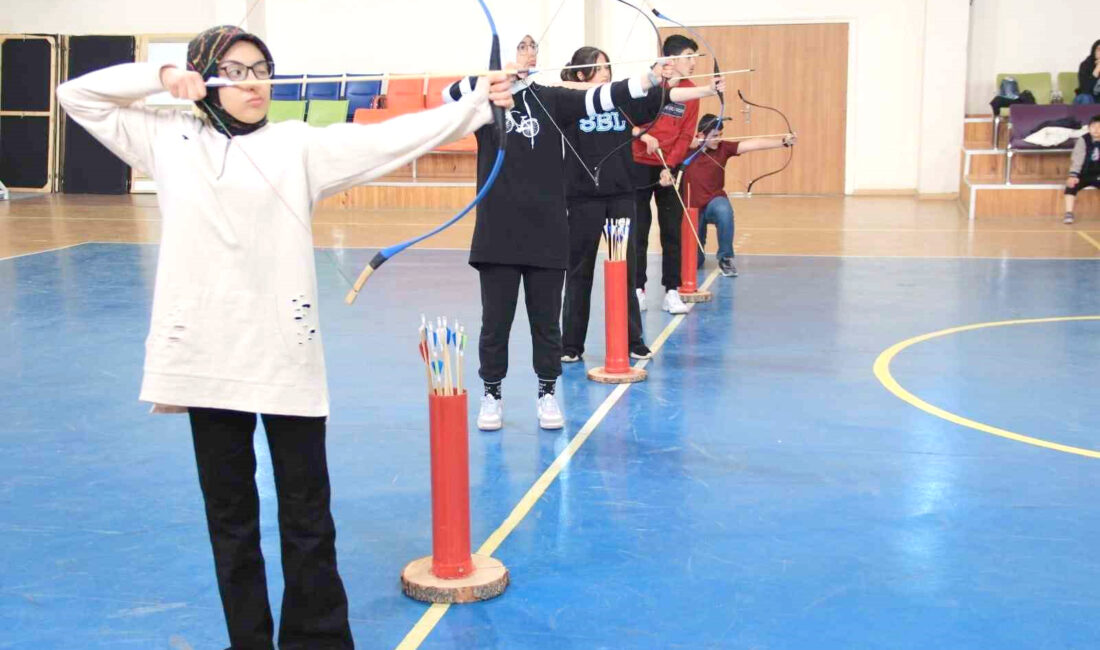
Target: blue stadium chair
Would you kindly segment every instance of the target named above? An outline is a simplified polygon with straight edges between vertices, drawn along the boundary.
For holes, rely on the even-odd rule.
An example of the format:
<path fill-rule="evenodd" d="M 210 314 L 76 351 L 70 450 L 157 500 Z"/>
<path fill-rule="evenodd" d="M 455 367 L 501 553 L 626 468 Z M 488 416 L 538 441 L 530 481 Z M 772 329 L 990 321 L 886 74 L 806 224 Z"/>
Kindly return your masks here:
<path fill-rule="evenodd" d="M 330 77 L 339 77 L 339 74 L 318 74 L 310 75 L 306 75 L 305 100 L 340 100 L 341 82 L 309 83 L 309 78 Z"/>
<path fill-rule="evenodd" d="M 302 84 L 285 84 L 273 85 L 271 99 L 278 101 L 297 101 L 301 99 Z M 273 79 L 301 79 L 302 75 L 274 75 Z"/>
<path fill-rule="evenodd" d="M 359 108 L 373 108 L 375 99 L 381 94 L 382 83 L 379 79 L 374 81 L 348 81 L 345 85 L 345 98 L 349 101 L 348 116 L 349 121 L 353 118 L 355 110 Z M 348 76 L 366 76 L 366 74 L 357 75 L 353 75 L 349 73 Z"/>

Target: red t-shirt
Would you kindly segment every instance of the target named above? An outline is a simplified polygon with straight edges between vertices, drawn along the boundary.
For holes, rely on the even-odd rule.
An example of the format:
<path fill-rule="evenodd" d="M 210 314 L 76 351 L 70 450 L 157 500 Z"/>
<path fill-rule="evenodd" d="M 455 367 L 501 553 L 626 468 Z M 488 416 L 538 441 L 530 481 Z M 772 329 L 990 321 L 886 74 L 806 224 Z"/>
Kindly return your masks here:
<path fill-rule="evenodd" d="M 695 133 L 699 110 L 699 99 L 683 103 L 668 101 L 648 134 L 656 138 L 670 168 L 679 165 L 687 156 L 687 152 Z M 660 167 L 662 162 L 655 152 L 652 156 L 647 153 L 645 144 L 640 138 L 633 141 L 632 150 L 635 162 Z M 681 80 L 677 87 L 688 88 L 696 86 L 689 80 Z M 646 125 L 639 125 L 644 129 Z"/>
<path fill-rule="evenodd" d="M 684 170 L 683 179 L 683 191 L 685 199 L 690 207 L 703 209 L 712 199 L 725 194 L 725 166 L 729 158 L 738 155 L 739 142 L 719 142 L 717 148 L 712 150 L 708 149 L 696 156 Z"/>

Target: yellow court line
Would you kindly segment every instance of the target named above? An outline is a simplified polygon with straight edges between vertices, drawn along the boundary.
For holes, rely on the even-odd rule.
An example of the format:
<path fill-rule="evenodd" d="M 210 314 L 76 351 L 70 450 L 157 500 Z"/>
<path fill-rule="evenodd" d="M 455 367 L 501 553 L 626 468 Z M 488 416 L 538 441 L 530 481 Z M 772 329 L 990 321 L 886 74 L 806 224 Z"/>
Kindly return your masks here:
<path fill-rule="evenodd" d="M 738 224 L 737 233 L 750 230 L 755 231 L 780 232 L 825 232 L 850 233 L 956 233 L 970 237 L 975 234 L 1054 234 L 1063 235 L 1067 232 L 1065 228 L 1017 229 L 976 229 L 972 232 L 965 228 L 842 228 L 805 227 L 791 226 L 785 227 L 755 226 L 750 223 Z"/>
<path fill-rule="evenodd" d="M 1077 233 L 1079 235 L 1099 250 L 1100 250 L 1100 243 L 1086 232 L 1078 230 Z"/>
<path fill-rule="evenodd" d="M 632 384 L 619 384 L 601 404 L 566 447 L 535 482 L 502 523 L 477 550 L 477 554 L 491 556 L 526 516 L 626 391 Z M 415 650 L 423 642 L 449 609 L 451 604 L 432 604 L 398 645 L 396 650 Z M 681 314 L 672 319 L 653 343 L 651 349 L 655 356 L 679 325 L 683 322 L 685 315 Z M 714 281 L 720 272 L 716 269 L 707 278 L 699 289 L 706 290 Z M 643 360 L 634 365 L 638 368 L 644 368 L 650 360 Z"/>
<path fill-rule="evenodd" d="M 1015 260 L 1030 261 L 1093 261 L 1097 257 L 1083 257 L 1011 256 L 951 255 L 902 254 L 898 255 L 866 254 L 812 253 L 762 252 L 744 252 L 742 248 L 735 246 L 735 250 L 739 256 L 750 257 L 784 257 L 807 258 L 860 259 L 892 259 L 915 260 L 988 260 L 1011 261 Z"/>
<path fill-rule="evenodd" d="M 912 394 L 897 382 L 890 371 L 890 363 L 902 351 L 914 345 L 932 339 L 978 329 L 1016 325 L 1077 321 L 1100 321 L 1100 316 L 1076 316 L 1013 320 L 982 323 L 947 329 L 915 337 L 895 344 L 879 355 L 873 366 L 874 374 L 884 387 L 900 399 L 921 410 L 940 418 L 959 425 L 994 435 L 1024 443 L 1072 454 L 1093 458 L 1100 458 L 1100 452 L 1093 450 L 1071 446 L 1020 434 L 969 419 L 933 405 Z"/>

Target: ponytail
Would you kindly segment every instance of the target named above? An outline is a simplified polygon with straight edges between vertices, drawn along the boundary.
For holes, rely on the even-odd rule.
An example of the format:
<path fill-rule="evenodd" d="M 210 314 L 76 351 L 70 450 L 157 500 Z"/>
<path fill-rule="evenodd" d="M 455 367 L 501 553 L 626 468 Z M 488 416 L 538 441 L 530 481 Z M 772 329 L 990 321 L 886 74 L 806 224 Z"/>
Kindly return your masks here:
<path fill-rule="evenodd" d="M 575 51 L 568 66 L 588 66 L 586 67 L 572 67 L 561 70 L 561 79 L 565 81 L 582 82 L 590 81 L 593 76 L 594 78 L 598 60 L 602 56 L 606 61 L 610 61 L 606 54 L 598 48 L 588 46 L 584 46 Z M 607 68 L 610 72 L 610 63 Z"/>

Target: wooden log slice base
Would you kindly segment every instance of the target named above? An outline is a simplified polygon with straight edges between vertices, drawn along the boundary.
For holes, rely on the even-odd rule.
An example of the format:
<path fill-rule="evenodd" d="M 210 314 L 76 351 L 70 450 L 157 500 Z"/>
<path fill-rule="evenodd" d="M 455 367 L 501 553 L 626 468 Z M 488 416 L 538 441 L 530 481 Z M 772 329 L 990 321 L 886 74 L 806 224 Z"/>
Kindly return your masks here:
<path fill-rule="evenodd" d="M 689 293 L 682 292 L 678 292 L 682 301 L 685 303 L 699 303 L 711 301 L 713 295 L 710 291 L 701 290 Z"/>
<path fill-rule="evenodd" d="M 486 556 L 473 554 L 474 572 L 469 576 L 457 579 L 440 579 L 431 572 L 432 556 L 420 558 L 408 564 L 402 572 L 401 579 L 403 592 L 409 597 L 422 602 L 439 603 L 468 603 L 491 599 L 502 594 L 509 583 L 509 572 L 499 560 Z"/>
<path fill-rule="evenodd" d="M 620 384 L 635 383 L 647 380 L 648 373 L 645 369 L 630 367 L 626 373 L 608 373 L 603 366 L 588 370 L 587 375 L 589 379 L 598 383 L 611 384 Z"/>

